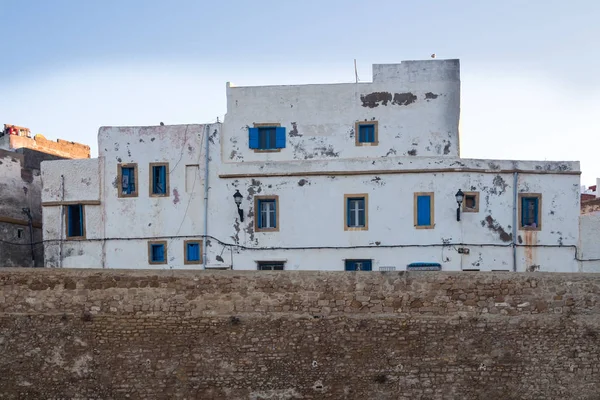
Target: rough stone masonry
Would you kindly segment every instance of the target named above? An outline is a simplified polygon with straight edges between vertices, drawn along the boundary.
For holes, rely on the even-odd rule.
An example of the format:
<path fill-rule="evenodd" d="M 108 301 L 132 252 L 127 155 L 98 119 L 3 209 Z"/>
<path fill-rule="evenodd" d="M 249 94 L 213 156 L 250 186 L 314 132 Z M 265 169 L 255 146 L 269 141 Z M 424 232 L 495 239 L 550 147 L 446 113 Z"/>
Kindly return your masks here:
<path fill-rule="evenodd" d="M 0 399 L 467 399 L 569 399 L 590 400 L 600 398 L 599 327 L 600 305 L 600 275 L 584 274 L 440 273 L 390 272 L 293 272 L 66 270 L 0 269 Z"/>

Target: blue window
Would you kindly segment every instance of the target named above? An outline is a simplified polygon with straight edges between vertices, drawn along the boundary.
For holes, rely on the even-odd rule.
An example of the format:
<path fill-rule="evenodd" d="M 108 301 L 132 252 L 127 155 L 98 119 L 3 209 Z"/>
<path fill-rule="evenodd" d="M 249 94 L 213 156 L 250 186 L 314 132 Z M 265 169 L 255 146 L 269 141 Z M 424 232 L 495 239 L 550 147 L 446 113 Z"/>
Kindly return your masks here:
<path fill-rule="evenodd" d="M 137 196 L 136 183 L 136 166 L 130 164 L 126 165 L 120 166 L 121 170 L 121 190 L 119 194 L 119 197 Z"/>
<path fill-rule="evenodd" d="M 201 246 L 200 242 L 192 241 L 185 241 L 185 257 L 186 255 L 185 264 L 199 264 L 201 261 Z"/>
<path fill-rule="evenodd" d="M 286 147 L 286 132 L 285 127 L 269 126 L 249 128 L 249 146 L 251 149 L 262 150 L 274 150 L 284 148 Z"/>
<path fill-rule="evenodd" d="M 434 198 L 433 193 L 415 193 L 415 210 L 414 223 L 417 228 L 433 228 L 434 224 L 433 199 Z"/>
<path fill-rule="evenodd" d="M 367 213 L 366 206 L 367 202 L 366 197 L 346 197 L 346 228 L 366 228 L 367 224 Z"/>
<path fill-rule="evenodd" d="M 358 134 L 358 139 L 359 143 L 374 143 L 376 142 L 375 131 L 375 125 L 373 124 L 361 124 L 359 125 Z"/>
<path fill-rule="evenodd" d="M 345 260 L 345 270 L 348 271 L 372 271 L 372 260 L 368 260 L 364 259 L 362 260 Z"/>
<path fill-rule="evenodd" d="M 152 183 L 151 188 L 151 195 L 167 195 L 168 191 L 168 187 L 167 164 L 151 164 Z"/>
<path fill-rule="evenodd" d="M 537 194 L 528 195 L 526 194 L 520 194 L 521 202 L 521 219 L 520 217 L 521 228 L 538 229 L 541 227 L 541 218 L 540 211 L 541 195 Z"/>
<path fill-rule="evenodd" d="M 84 216 L 83 205 L 78 204 L 76 205 L 67 205 L 67 236 L 69 238 L 80 237 L 84 237 Z"/>
<path fill-rule="evenodd" d="M 277 197 L 273 196 L 274 197 L 268 197 L 256 198 L 256 206 L 257 210 L 256 219 L 258 230 L 278 230 L 278 224 L 277 219 L 278 215 L 277 204 Z"/>
<path fill-rule="evenodd" d="M 167 256 L 166 251 L 166 242 L 149 242 L 149 264 L 162 264 L 166 263 Z"/>

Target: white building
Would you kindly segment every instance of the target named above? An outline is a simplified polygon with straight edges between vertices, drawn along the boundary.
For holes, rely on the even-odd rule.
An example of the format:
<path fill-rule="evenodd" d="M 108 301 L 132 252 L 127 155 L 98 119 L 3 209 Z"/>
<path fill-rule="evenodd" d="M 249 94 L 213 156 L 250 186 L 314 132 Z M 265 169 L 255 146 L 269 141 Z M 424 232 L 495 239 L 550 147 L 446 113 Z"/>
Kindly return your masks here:
<path fill-rule="evenodd" d="M 421 267 L 446 270 L 577 271 L 580 267 L 575 257 L 579 238 L 579 162 L 514 161 L 463 159 L 459 158 L 460 77 L 458 60 L 427 60 L 373 66 L 373 83 L 244 87 L 227 86 L 227 114 L 223 124 L 143 127 L 102 127 L 99 133 L 99 159 L 42 163 L 45 250 L 48 267 L 165 268 L 199 268 L 339 270 L 349 269 L 402 270 Z M 465 194 L 458 222 L 456 194 L 459 189 Z M 236 192 L 241 198 L 239 214 L 233 199 Z"/>

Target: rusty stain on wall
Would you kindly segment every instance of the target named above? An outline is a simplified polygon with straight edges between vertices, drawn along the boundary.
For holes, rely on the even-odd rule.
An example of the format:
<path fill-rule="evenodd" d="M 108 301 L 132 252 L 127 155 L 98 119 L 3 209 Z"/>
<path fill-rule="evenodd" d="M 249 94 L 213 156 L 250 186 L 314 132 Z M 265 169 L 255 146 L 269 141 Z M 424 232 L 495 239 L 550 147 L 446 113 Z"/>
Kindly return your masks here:
<path fill-rule="evenodd" d="M 508 242 L 512 241 L 512 233 L 508 234 L 500 224 L 489 214 L 482 223 L 482 226 L 485 226 L 487 224 L 488 229 L 499 234 L 500 239 L 504 242 Z"/>

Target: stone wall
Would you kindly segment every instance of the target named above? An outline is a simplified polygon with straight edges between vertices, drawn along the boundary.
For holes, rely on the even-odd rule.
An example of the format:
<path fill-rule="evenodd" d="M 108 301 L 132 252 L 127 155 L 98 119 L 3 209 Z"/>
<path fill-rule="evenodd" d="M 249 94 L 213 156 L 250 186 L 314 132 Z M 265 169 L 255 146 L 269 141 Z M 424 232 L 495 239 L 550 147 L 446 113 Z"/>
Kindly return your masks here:
<path fill-rule="evenodd" d="M 600 276 L 581 274 L 444 273 L 234 272 L 83 270 L 30 270 L 0 269 L 0 385 L 3 399 L 91 398 L 202 399 L 598 399 L 599 357 Z"/>

